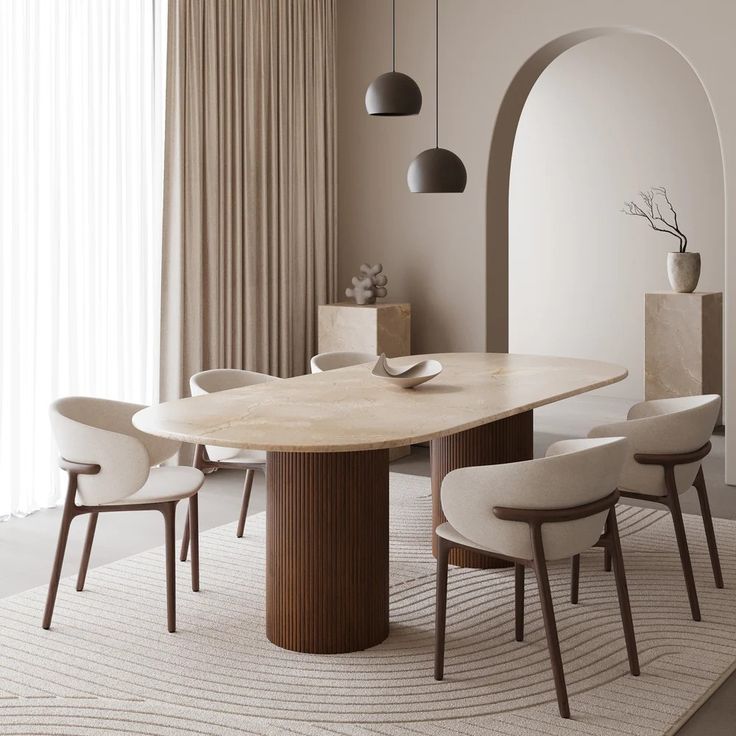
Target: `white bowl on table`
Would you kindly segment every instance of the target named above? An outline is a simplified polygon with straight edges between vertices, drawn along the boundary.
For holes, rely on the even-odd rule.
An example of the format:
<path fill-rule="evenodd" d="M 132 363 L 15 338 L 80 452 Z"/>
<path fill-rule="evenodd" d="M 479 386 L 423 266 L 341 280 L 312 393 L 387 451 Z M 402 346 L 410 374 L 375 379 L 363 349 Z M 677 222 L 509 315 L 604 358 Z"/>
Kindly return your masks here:
<path fill-rule="evenodd" d="M 395 368 L 388 364 L 385 354 L 381 354 L 372 371 L 372 375 L 387 381 L 402 388 L 412 388 L 432 379 L 441 373 L 443 367 L 440 362 L 432 359 L 420 361 L 407 367 Z"/>

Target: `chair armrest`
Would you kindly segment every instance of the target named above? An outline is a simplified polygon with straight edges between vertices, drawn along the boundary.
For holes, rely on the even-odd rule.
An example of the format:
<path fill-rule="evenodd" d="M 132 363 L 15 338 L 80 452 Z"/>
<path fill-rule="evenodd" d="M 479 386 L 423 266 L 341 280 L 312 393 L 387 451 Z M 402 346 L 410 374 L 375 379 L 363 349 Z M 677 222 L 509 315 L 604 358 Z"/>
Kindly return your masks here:
<path fill-rule="evenodd" d="M 563 508 L 539 509 L 504 507 L 494 506 L 492 510 L 496 518 L 507 521 L 525 522 L 529 524 L 573 521 L 595 515 L 614 506 L 619 498 L 619 490 L 614 490 L 610 495 L 592 502 L 573 507 Z"/>
<path fill-rule="evenodd" d="M 708 455 L 711 449 L 711 442 L 709 441 L 697 450 L 688 453 L 674 454 L 653 454 L 635 453 L 634 456 L 635 461 L 644 465 L 656 465 L 669 466 L 684 465 L 699 461 Z"/>
<path fill-rule="evenodd" d="M 78 475 L 95 475 L 100 472 L 101 466 L 96 464 L 80 463 L 68 460 L 63 457 L 59 457 L 59 467 L 71 474 Z"/>

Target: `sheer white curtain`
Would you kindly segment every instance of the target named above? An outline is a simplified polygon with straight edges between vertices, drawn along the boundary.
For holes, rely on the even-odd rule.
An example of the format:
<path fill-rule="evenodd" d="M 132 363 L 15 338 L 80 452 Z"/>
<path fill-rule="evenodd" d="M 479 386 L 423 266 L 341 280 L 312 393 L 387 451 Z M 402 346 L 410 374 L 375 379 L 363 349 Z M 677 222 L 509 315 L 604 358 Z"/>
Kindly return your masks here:
<path fill-rule="evenodd" d="M 144 402 L 155 401 L 158 382 L 158 342 L 161 227 L 161 187 L 166 21 L 166 0 L 0 0 L 0 470 L 0 518 L 58 504 L 63 493 L 47 416 L 47 405 L 59 395 L 84 394 Z"/>

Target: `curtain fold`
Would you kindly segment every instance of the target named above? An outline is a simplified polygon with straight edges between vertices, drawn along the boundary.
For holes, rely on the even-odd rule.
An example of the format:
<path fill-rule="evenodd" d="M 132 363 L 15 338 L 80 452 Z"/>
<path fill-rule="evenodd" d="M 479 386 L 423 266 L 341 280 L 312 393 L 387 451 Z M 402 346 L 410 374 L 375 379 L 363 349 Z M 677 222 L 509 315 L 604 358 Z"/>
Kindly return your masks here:
<path fill-rule="evenodd" d="M 64 496 L 57 449 L 49 427 L 48 404 L 61 395 L 84 394 L 145 403 L 156 402 L 158 391 L 159 308 L 164 67 L 166 4 L 160 0 L 0 0 L 0 466 L 4 470 L 0 491 L 0 519 L 56 505 Z"/>
<path fill-rule="evenodd" d="M 335 0 L 169 0 L 161 332 L 161 399 L 188 395 L 188 377 L 199 370 L 217 367 L 243 368 L 285 376 L 303 373 L 316 344 L 316 306 L 334 299 L 336 288 Z"/>

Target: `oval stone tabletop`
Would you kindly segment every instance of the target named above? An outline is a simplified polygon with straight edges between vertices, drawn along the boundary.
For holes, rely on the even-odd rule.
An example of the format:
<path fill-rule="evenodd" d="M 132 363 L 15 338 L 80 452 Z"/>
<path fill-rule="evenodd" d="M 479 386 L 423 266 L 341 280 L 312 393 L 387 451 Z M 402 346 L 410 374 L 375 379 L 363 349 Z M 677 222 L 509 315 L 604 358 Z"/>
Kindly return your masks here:
<path fill-rule="evenodd" d="M 419 360 L 432 358 L 441 361 L 444 370 L 437 378 L 414 389 L 402 389 L 371 375 L 372 363 L 164 403 L 141 410 L 133 419 L 135 426 L 148 433 L 187 442 L 285 452 L 345 452 L 399 447 L 466 430 L 623 380 L 628 370 L 618 365 L 589 360 L 510 354 L 474 353 L 446 353 L 392 359 L 391 365 L 408 365 Z"/>

